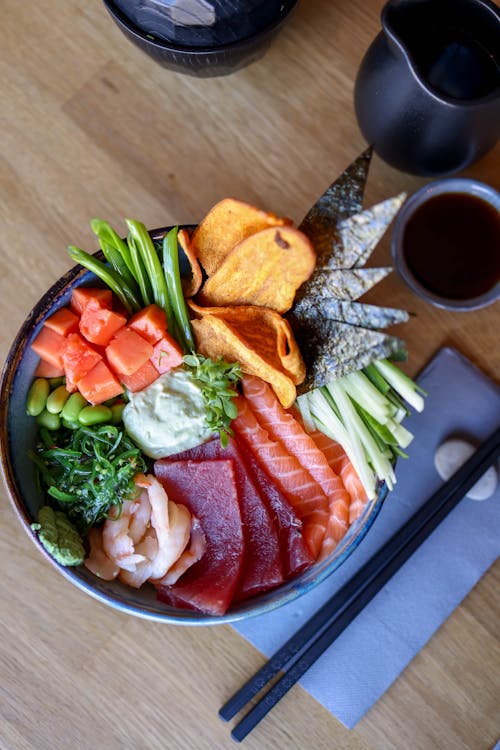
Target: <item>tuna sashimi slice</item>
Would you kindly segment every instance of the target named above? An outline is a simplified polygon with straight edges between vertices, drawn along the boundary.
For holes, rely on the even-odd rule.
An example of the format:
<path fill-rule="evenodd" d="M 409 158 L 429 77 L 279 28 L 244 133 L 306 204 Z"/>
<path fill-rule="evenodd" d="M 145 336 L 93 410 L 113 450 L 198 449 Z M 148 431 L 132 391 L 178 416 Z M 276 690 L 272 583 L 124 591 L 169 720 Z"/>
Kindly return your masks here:
<path fill-rule="evenodd" d="M 286 498 L 262 468 L 258 461 L 243 443 L 239 447 L 248 470 L 252 475 L 255 482 L 261 491 L 261 495 L 264 500 L 277 527 L 281 553 L 281 557 L 285 578 L 289 578 L 298 574 L 313 565 L 314 559 L 305 541 L 302 531 L 302 523 Z"/>
<path fill-rule="evenodd" d="M 268 384 L 257 376 L 245 375 L 243 379 L 243 393 L 250 403 L 259 422 L 272 440 L 280 441 L 291 455 L 295 456 L 300 464 L 320 486 L 328 499 L 329 509 L 329 519 L 319 553 L 319 559 L 327 557 L 346 533 L 349 525 L 349 513 L 350 497 L 340 477 L 334 472 L 323 453 L 292 413 L 285 410 Z"/>
<path fill-rule="evenodd" d="M 278 532 L 267 506 L 262 497 L 259 489 L 244 462 L 239 449 L 234 440 L 230 439 L 227 448 L 222 447 L 218 437 L 172 457 L 169 459 L 206 461 L 230 458 L 233 462 L 243 527 L 245 552 L 241 575 L 232 601 L 240 601 L 277 586 L 284 581 L 282 569 Z"/>
<path fill-rule="evenodd" d="M 318 557 L 329 520 L 329 502 L 320 485 L 299 462 L 296 457 L 288 452 L 281 441 L 273 440 L 259 422 L 255 412 L 246 398 L 239 396 L 234 400 L 238 409 L 238 415 L 231 425 L 235 433 L 256 457 L 264 470 L 284 494 L 303 523 L 303 533 L 309 548 L 314 558 Z"/>
<path fill-rule="evenodd" d="M 186 505 L 193 515 L 199 519 L 206 538 L 206 551 L 202 558 L 196 563 L 172 586 L 158 586 L 157 591 L 158 598 L 174 606 L 187 608 L 213 615 L 221 615 L 225 613 L 232 599 L 241 573 L 244 551 L 244 544 L 241 518 L 234 467 L 232 460 L 196 461 L 189 460 L 173 461 L 162 459 L 154 463 L 154 472 L 165 488 L 168 496 L 175 502 Z"/>

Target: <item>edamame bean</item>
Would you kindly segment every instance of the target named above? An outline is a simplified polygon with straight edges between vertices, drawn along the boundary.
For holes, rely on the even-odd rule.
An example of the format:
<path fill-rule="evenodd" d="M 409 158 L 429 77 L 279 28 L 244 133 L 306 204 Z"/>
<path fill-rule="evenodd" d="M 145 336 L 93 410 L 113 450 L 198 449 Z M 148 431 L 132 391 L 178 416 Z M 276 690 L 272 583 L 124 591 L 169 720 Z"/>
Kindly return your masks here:
<path fill-rule="evenodd" d="M 61 377 L 57 377 L 49 378 L 49 384 L 51 389 L 55 389 L 59 386 L 64 384 L 65 382 L 65 377 L 63 376 L 59 376 Z"/>
<path fill-rule="evenodd" d="M 70 395 L 63 384 L 59 386 L 49 394 L 46 404 L 46 408 L 50 413 L 57 414 L 61 412 L 68 399 Z"/>
<path fill-rule="evenodd" d="M 112 412 L 110 408 L 104 405 L 97 405 L 95 406 L 85 406 L 80 412 L 78 416 L 78 421 L 83 425 L 88 426 L 98 424 L 110 423 Z"/>
<path fill-rule="evenodd" d="M 45 407 L 50 388 L 48 380 L 44 378 L 36 378 L 30 387 L 27 398 L 26 409 L 27 414 L 31 416 L 37 416 L 41 414 Z"/>
<path fill-rule="evenodd" d="M 78 391 L 70 395 L 61 412 L 61 417 L 70 422 L 74 422 L 78 421 L 78 416 L 80 412 L 84 407 L 88 406 L 88 402 L 86 400 Z"/>
<path fill-rule="evenodd" d="M 66 419 L 62 418 L 61 419 L 61 425 L 66 428 L 69 429 L 75 430 L 81 427 L 81 424 L 77 421 L 70 421 Z"/>
<path fill-rule="evenodd" d="M 119 425 L 122 420 L 122 414 L 126 404 L 124 403 L 117 403 L 110 406 L 112 414 L 111 419 L 111 424 L 115 425 Z"/>
<path fill-rule="evenodd" d="M 54 414 L 50 412 L 45 408 L 41 412 L 37 417 L 37 422 L 40 426 L 44 427 L 49 430 L 54 431 L 59 430 L 61 425 L 59 414 Z"/>

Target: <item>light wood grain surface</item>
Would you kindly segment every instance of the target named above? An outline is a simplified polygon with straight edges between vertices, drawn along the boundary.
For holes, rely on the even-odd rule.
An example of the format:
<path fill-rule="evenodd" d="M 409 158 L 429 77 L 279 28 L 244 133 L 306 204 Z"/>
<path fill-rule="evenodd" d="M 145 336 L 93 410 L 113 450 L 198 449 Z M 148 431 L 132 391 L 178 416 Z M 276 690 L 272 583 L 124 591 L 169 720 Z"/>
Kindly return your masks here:
<path fill-rule="evenodd" d="M 72 264 L 64 250 L 69 242 L 93 251 L 95 244 L 88 223 L 95 214 L 122 228 L 125 215 L 140 219 L 151 227 L 198 220 L 216 200 L 231 194 L 300 221 L 312 203 L 365 145 L 355 122 L 352 100 L 354 77 L 364 51 L 378 30 L 382 0 L 303 0 L 293 18 L 262 60 L 228 77 L 202 80 L 167 72 L 131 45 L 113 24 L 101 2 L 2 0 L 0 42 L 0 303 L 1 307 L 0 358 L 4 359 L 21 322 L 44 291 Z M 263 661 L 263 657 L 229 626 L 190 629 L 155 624 L 120 614 L 82 594 L 45 563 L 16 520 L 2 488 L 0 500 L 0 750 L 183 749 L 233 748 L 228 726 L 217 718 L 218 708 Z M 302 689 L 296 686 L 245 742 L 249 749 L 312 747 L 345 750 L 489 750 L 500 737 L 500 599 L 500 566 L 493 567 L 355 730 L 349 731 Z M 405 369 L 412 375 L 445 343 L 456 346 L 494 379 L 500 373 L 499 321 L 498 307 L 467 314 L 444 313 L 419 301 L 394 273 L 369 296 L 375 301 L 405 307 L 417 314 L 401 331 L 412 353 Z M 366 205 L 404 190 L 411 192 L 425 181 L 395 171 L 374 158 L 366 192 Z M 495 150 L 465 173 L 499 186 L 500 152 Z M 389 262 L 389 240 L 384 238 L 374 260 Z"/>

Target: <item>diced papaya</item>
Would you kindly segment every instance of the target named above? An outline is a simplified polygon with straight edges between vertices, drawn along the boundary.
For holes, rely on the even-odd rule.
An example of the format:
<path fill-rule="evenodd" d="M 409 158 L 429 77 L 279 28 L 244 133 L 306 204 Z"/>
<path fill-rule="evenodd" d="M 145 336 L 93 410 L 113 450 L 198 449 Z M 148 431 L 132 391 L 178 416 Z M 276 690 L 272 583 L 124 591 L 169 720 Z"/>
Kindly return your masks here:
<path fill-rule="evenodd" d="M 165 311 L 155 304 L 150 304 L 132 316 L 128 323 L 129 328 L 133 329 L 154 346 L 165 334 L 167 330 L 167 323 Z"/>
<path fill-rule="evenodd" d="M 56 368 L 63 369 L 63 361 L 62 357 L 66 343 L 66 339 L 62 336 L 44 325 L 31 346 L 32 350 L 44 360 Z"/>
<path fill-rule="evenodd" d="M 56 367 L 45 360 L 41 359 L 38 364 L 34 373 L 35 377 L 53 378 L 60 377 L 64 376 L 64 369 Z"/>
<path fill-rule="evenodd" d="M 145 388 L 155 381 L 159 376 L 159 372 L 149 359 L 145 364 L 141 366 L 138 370 L 130 375 L 120 374 L 116 375 L 130 392 L 136 392 Z"/>
<path fill-rule="evenodd" d="M 96 364 L 102 360 L 102 356 L 88 343 L 84 339 L 79 333 L 72 333 L 65 339 L 66 343 L 62 357 L 62 361 L 67 381 L 73 384 L 78 384 L 80 380 L 92 370 Z"/>
<path fill-rule="evenodd" d="M 85 287 L 79 287 L 73 290 L 70 305 L 73 312 L 78 315 L 81 315 L 85 307 L 90 300 L 99 300 L 101 307 L 110 309 L 112 309 L 113 297 L 111 290 L 103 288 Z"/>
<path fill-rule="evenodd" d="M 115 372 L 127 375 L 131 375 L 135 372 L 151 358 L 153 354 L 153 346 L 135 331 L 126 326 L 118 331 L 105 349 L 106 357 L 110 365 Z"/>
<path fill-rule="evenodd" d="M 127 321 L 126 316 L 102 307 L 99 300 L 90 300 L 85 307 L 80 318 L 79 328 L 82 335 L 90 342 L 102 346 L 106 346 L 117 331 L 125 325 Z"/>
<path fill-rule="evenodd" d="M 62 307 L 46 320 L 44 321 L 44 325 L 62 336 L 66 336 L 70 333 L 78 331 L 79 321 L 79 317 L 67 307 Z"/>
<path fill-rule="evenodd" d="M 102 359 L 78 382 L 78 389 L 85 399 L 94 405 L 100 404 L 123 393 L 123 387 L 107 365 Z"/>
<path fill-rule="evenodd" d="M 155 346 L 151 360 L 158 371 L 162 374 L 182 364 L 183 360 L 183 354 L 182 350 L 175 340 L 166 332 L 163 337 Z"/>

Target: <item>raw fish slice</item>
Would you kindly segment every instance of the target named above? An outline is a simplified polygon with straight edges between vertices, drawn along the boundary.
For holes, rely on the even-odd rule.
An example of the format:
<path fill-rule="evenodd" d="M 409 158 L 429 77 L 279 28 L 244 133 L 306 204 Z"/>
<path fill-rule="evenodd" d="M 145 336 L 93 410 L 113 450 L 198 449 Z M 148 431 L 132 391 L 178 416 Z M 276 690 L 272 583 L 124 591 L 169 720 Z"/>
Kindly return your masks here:
<path fill-rule="evenodd" d="M 236 435 L 236 441 L 247 468 L 260 490 L 262 496 L 277 527 L 284 574 L 286 578 L 295 576 L 312 565 L 314 560 L 305 541 L 302 531 L 302 523 L 289 502 L 273 480 L 265 472 L 253 454 L 243 442 L 238 440 Z"/>
<path fill-rule="evenodd" d="M 176 502 L 187 506 L 193 516 L 198 518 L 205 534 L 207 547 L 204 556 L 196 563 L 172 586 L 157 586 L 158 599 L 176 607 L 192 609 L 212 615 L 221 615 L 225 613 L 231 602 L 242 568 L 244 545 L 240 510 L 232 460 L 218 460 L 202 462 L 190 461 L 173 461 L 162 459 L 155 462 L 154 471 L 169 496 Z"/>
<path fill-rule="evenodd" d="M 284 410 L 271 389 L 262 379 L 253 376 L 245 375 L 242 381 L 244 394 L 257 415 L 258 420 L 271 439 L 281 442 L 289 453 L 296 457 L 298 461 L 318 483 L 327 497 L 329 505 L 329 519 L 326 533 L 321 546 L 320 558 L 327 556 L 346 533 L 349 525 L 349 513 L 350 497 L 340 477 L 333 471 L 322 452 L 291 413 Z"/>
<path fill-rule="evenodd" d="M 264 502 L 259 489 L 252 476 L 247 470 L 240 452 L 234 440 L 230 439 L 227 448 L 222 447 L 218 437 L 210 441 L 171 457 L 169 459 L 207 461 L 217 459 L 231 459 L 233 463 L 243 525 L 245 552 L 242 570 L 233 601 L 239 601 L 279 585 L 284 581 L 278 534 L 267 506 Z"/>
<path fill-rule="evenodd" d="M 246 444 L 259 460 L 263 468 L 285 495 L 303 523 L 303 533 L 309 548 L 316 560 L 324 538 L 329 516 L 328 501 L 320 486 L 300 464 L 296 458 L 288 453 L 281 443 L 270 439 L 266 430 L 262 428 L 255 414 L 244 397 L 236 397 L 235 402 L 238 409 L 238 415 L 231 425 L 234 431 Z"/>
<path fill-rule="evenodd" d="M 349 519 L 349 524 L 352 524 L 362 513 L 368 501 L 368 497 L 360 479 L 350 460 L 341 445 L 319 430 L 315 430 L 310 435 L 314 442 L 322 451 L 333 470 L 338 473 L 342 480 L 344 485 L 350 496 Z"/>

